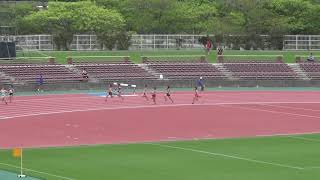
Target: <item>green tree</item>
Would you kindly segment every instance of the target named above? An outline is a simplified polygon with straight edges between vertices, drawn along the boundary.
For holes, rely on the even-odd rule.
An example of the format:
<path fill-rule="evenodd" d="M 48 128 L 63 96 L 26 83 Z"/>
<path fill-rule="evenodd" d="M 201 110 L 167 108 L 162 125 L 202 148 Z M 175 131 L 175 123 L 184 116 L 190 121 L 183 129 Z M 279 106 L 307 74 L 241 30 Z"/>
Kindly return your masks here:
<path fill-rule="evenodd" d="M 11 26 L 12 26 L 11 31 L 13 31 L 9 33 L 13 34 L 17 33 L 19 34 L 23 34 L 30 33 L 29 28 L 23 21 L 23 18 L 33 12 L 37 11 L 37 9 L 30 3 L 22 2 L 18 3 L 2 2 L 0 4 L 0 12 L 0 16 L 1 22 L 0 20 L 0 25 Z"/>
<path fill-rule="evenodd" d="M 124 21 L 122 17 L 117 11 L 111 10 L 101 8 L 90 2 L 49 2 L 49 8 L 32 14 L 26 17 L 25 20 L 30 24 L 36 24 L 37 27 L 34 26 L 34 32 L 49 33 L 53 35 L 54 42 L 59 50 L 61 49 L 68 50 L 71 43 L 73 39 L 73 35 L 77 33 L 95 33 L 101 38 L 104 38 L 106 34 L 111 34 L 120 30 L 124 25 Z M 102 43 L 104 40 L 102 39 Z"/>
<path fill-rule="evenodd" d="M 9 13 L 12 20 L 12 24 L 15 28 L 16 26 L 16 31 L 20 34 L 27 34 L 31 33 L 30 26 L 23 21 L 23 18 L 33 13 L 38 11 L 32 4 L 28 3 L 20 3 L 15 6 L 10 8 L 10 13 Z"/>
<path fill-rule="evenodd" d="M 287 18 L 289 33 L 298 34 L 319 34 L 320 32 L 320 24 L 319 20 L 320 14 L 320 5 L 315 3 L 316 4 L 312 4 L 312 1 L 300 0 L 272 0 L 269 5 L 269 8 L 274 12 L 280 16 L 283 17 Z"/>
<path fill-rule="evenodd" d="M 212 16 L 216 11 L 217 10 L 213 7 L 208 10 L 202 5 L 191 4 L 190 2 L 176 2 L 171 5 L 171 9 L 167 13 L 164 19 L 166 23 L 167 24 L 162 24 L 166 27 L 162 27 L 166 30 L 166 33 L 187 33 L 191 34 L 195 33 L 195 34 L 211 32 L 213 28 L 209 26 L 209 21 L 213 21 Z"/>

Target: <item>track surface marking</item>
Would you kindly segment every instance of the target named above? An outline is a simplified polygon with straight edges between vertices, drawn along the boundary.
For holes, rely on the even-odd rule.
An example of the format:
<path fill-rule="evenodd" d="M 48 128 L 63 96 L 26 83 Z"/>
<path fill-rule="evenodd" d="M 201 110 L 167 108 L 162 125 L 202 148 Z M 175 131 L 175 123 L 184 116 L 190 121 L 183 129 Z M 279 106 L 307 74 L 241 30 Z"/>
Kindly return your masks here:
<path fill-rule="evenodd" d="M 163 94 L 159 93 L 156 106 L 139 96 L 135 97 L 126 97 L 124 103 L 118 98 L 109 99 L 107 103 L 100 97 L 82 94 L 72 95 L 51 95 L 16 97 L 14 103 L 7 106 L 0 104 L 0 148 L 25 147 L 44 147 L 102 144 L 181 140 L 242 137 L 247 137 L 263 135 L 290 134 L 300 134 L 316 132 L 320 132 L 320 92 L 276 92 L 261 91 L 257 92 L 205 92 L 195 106 L 190 104 L 194 95 L 189 92 L 177 92 L 172 94 L 175 104 L 164 102 Z"/>

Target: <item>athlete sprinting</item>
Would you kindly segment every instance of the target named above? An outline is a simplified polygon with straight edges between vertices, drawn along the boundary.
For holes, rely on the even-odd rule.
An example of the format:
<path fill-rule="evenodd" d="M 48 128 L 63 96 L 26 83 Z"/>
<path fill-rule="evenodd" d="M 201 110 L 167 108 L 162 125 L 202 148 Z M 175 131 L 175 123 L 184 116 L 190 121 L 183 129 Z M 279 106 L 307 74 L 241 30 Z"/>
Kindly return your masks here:
<path fill-rule="evenodd" d="M 9 93 L 9 102 L 11 103 L 13 100 L 14 93 L 15 91 L 13 87 L 14 86 L 11 86 L 8 91 Z"/>
<path fill-rule="evenodd" d="M 194 89 L 194 96 L 192 104 L 196 103 L 194 102 L 197 101 L 198 101 L 200 97 L 199 94 L 198 89 L 196 86 Z"/>
<path fill-rule="evenodd" d="M 149 100 L 149 99 L 147 95 L 147 85 L 145 85 L 143 91 L 143 93 L 142 97 L 146 99 L 148 102 Z"/>
<path fill-rule="evenodd" d="M 122 95 L 122 88 L 120 84 L 118 84 L 117 91 L 117 96 L 121 98 L 123 102 L 124 98 Z"/>
<path fill-rule="evenodd" d="M 156 103 L 156 88 L 155 86 L 152 92 L 152 99 L 155 105 Z"/>
<path fill-rule="evenodd" d="M 108 97 L 112 98 L 113 97 L 112 88 L 112 84 L 110 84 L 106 94 L 106 98 L 105 101 L 107 101 Z"/>
<path fill-rule="evenodd" d="M 171 97 L 171 90 L 170 86 L 167 86 L 166 91 L 167 91 L 164 97 L 166 102 L 167 100 L 167 98 L 171 100 L 172 103 L 174 103 L 174 102 Z"/>
<path fill-rule="evenodd" d="M 2 103 L 3 102 L 7 105 L 8 104 L 6 100 L 6 96 L 7 92 L 3 86 L 1 90 L 0 89 L 1 99 Z"/>

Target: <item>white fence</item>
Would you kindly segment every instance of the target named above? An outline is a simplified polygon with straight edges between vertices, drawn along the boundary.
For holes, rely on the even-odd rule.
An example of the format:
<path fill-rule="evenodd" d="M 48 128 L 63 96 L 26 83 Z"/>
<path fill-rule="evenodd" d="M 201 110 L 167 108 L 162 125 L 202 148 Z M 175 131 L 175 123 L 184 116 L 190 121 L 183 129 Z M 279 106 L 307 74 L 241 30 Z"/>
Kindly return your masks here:
<path fill-rule="evenodd" d="M 203 46 L 198 39 L 206 35 L 132 35 L 129 50 L 137 50 L 160 49 L 175 49 L 179 48 L 184 49 L 196 49 L 203 48 Z M 54 50 L 54 45 L 53 40 L 51 35 L 25 35 L 23 36 L 0 36 L 0 41 L 16 41 L 17 50 L 29 49 L 34 50 Z M 99 43 L 96 35 L 74 35 L 73 40 L 70 46 L 70 50 L 99 50 L 103 49 Z"/>
<path fill-rule="evenodd" d="M 320 35 L 286 35 L 284 39 L 284 44 L 283 49 L 286 50 L 320 50 Z"/>
<path fill-rule="evenodd" d="M 129 49 L 132 50 L 142 50 L 165 49 L 199 49 L 204 47 L 199 41 L 200 38 L 207 35 L 155 35 L 134 35 L 132 36 Z M 30 50 L 53 50 L 55 49 L 53 40 L 51 35 L 22 35 L 20 36 L 0 36 L 0 41 L 16 41 L 17 50 L 29 49 Z M 283 43 L 283 50 L 320 50 L 320 35 L 285 35 Z M 96 35 L 74 35 L 73 40 L 70 46 L 70 50 L 99 50 L 103 49 L 99 43 Z"/>
<path fill-rule="evenodd" d="M 25 50 L 23 49 L 32 50 L 53 50 L 54 48 L 52 37 L 51 35 L 23 35 L 19 36 L 0 36 L 0 41 L 15 41 L 16 43 L 16 49 L 19 50 Z"/>
<path fill-rule="evenodd" d="M 204 46 L 198 40 L 204 35 L 132 35 L 130 43 L 131 44 L 129 48 L 131 50 L 137 50 L 160 49 L 177 49 L 175 48 L 190 49 L 201 48 Z M 74 35 L 73 41 L 70 47 L 73 50 L 98 50 L 103 49 L 99 43 L 96 35 Z"/>
<path fill-rule="evenodd" d="M 203 45 L 199 42 L 199 38 L 200 38 L 207 35 L 157 35 L 153 34 L 155 35 L 133 35 L 131 39 L 131 44 L 130 49 L 135 49 L 133 50 L 142 49 L 175 49 L 179 48 L 186 49 L 196 49 L 203 48 Z"/>
<path fill-rule="evenodd" d="M 74 35 L 73 40 L 70 46 L 70 49 L 73 50 L 98 50 L 102 49 L 99 47 L 101 47 L 98 42 L 97 37 L 96 35 Z"/>

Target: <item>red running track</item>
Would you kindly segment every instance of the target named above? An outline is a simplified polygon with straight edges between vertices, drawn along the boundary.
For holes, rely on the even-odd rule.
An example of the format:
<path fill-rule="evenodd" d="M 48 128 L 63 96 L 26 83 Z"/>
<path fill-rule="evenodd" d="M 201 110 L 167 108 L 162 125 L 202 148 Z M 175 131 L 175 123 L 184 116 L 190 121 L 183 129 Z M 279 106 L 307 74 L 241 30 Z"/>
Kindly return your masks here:
<path fill-rule="evenodd" d="M 320 133 L 320 92 L 277 92 L 273 91 L 245 92 L 233 92 L 205 92 L 195 106 L 191 104 L 193 96 L 190 92 L 178 92 L 173 94 L 174 104 L 164 102 L 162 95 L 158 95 L 158 104 L 153 106 L 151 102 L 146 101 L 141 97 L 126 97 L 123 103 L 118 97 L 104 103 L 104 98 L 82 94 L 74 95 L 53 95 L 16 97 L 15 101 L 9 105 L 0 105 L 0 148 L 69 146 L 95 144 L 125 143 L 155 141 L 182 140 L 210 138 L 222 138 L 245 137 L 275 135 L 280 134 Z"/>

